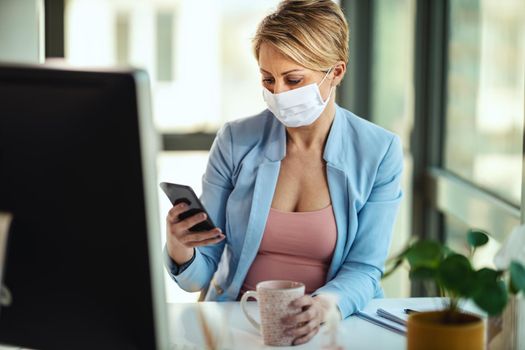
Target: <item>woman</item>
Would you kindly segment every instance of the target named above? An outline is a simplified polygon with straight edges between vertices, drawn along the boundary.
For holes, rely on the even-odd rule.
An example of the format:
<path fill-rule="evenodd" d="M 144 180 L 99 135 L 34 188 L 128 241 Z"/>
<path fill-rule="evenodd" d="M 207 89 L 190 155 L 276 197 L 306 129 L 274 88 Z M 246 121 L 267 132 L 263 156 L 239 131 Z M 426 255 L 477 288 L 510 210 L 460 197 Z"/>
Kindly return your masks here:
<path fill-rule="evenodd" d="M 263 93 L 268 109 L 255 116 L 227 123 L 219 131 L 212 147 L 203 181 L 202 202 L 218 228 L 203 233 L 190 233 L 187 229 L 206 218 L 199 214 L 181 221 L 176 218 L 185 210 L 184 204 L 173 206 L 167 217 L 166 265 L 174 280 L 186 291 L 198 291 L 209 286 L 205 300 L 237 300 L 245 290 L 253 289 L 258 281 L 273 279 L 289 279 L 305 282 L 307 294 L 294 302 L 296 307 L 303 306 L 303 312 L 285 321 L 287 332 L 296 336 L 294 344 L 305 343 L 315 335 L 324 319 L 328 304 L 326 295 L 335 294 L 338 298 L 337 305 L 343 319 L 364 307 L 371 298 L 382 296 L 380 281 L 389 247 L 393 225 L 401 197 L 402 149 L 397 136 L 335 105 L 336 88 L 344 78 L 348 57 L 348 26 L 340 8 L 330 0 L 308 1 L 283 1 L 275 12 L 266 17 L 260 24 L 253 42 L 262 77 Z"/>

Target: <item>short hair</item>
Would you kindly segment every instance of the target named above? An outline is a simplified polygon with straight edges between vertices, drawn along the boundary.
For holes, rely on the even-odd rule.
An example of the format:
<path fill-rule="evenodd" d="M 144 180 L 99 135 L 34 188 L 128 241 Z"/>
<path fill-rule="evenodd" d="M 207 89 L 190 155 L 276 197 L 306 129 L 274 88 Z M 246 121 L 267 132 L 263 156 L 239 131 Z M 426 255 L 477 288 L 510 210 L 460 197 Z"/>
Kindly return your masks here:
<path fill-rule="evenodd" d="M 283 0 L 275 11 L 267 16 L 260 22 L 253 40 L 253 48 L 256 59 L 259 59 L 260 48 L 263 43 L 270 43 L 284 55 L 302 66 L 312 70 L 325 71 L 332 67 L 338 61 L 348 62 L 349 40 L 349 28 L 345 17 L 340 7 L 331 0 Z"/>

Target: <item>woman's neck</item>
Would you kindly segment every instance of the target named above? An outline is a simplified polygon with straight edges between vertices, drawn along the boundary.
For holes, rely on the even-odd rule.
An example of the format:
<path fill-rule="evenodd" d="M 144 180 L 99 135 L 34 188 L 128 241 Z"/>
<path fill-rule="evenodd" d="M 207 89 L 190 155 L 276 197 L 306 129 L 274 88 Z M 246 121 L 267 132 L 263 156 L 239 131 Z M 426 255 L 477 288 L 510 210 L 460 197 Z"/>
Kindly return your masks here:
<path fill-rule="evenodd" d="M 329 102 L 319 118 L 313 123 L 307 126 L 296 128 L 286 128 L 287 134 L 287 148 L 292 148 L 298 151 L 323 151 L 335 114 L 335 104 L 333 95 Z"/>

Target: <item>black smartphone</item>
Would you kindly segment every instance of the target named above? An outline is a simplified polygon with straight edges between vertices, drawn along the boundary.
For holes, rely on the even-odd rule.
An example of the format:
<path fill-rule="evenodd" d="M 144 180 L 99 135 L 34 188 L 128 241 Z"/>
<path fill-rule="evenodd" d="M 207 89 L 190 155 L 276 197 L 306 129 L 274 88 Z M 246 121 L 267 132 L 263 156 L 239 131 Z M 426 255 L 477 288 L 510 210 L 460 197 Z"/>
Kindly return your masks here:
<path fill-rule="evenodd" d="M 173 206 L 185 202 L 188 206 L 188 210 L 180 214 L 178 219 L 183 220 L 198 213 L 202 212 L 206 213 L 207 219 L 191 227 L 189 230 L 193 232 L 204 231 L 210 230 L 216 227 L 212 220 L 197 196 L 191 187 L 184 185 L 165 182 L 161 182 L 159 185 L 169 199 Z"/>

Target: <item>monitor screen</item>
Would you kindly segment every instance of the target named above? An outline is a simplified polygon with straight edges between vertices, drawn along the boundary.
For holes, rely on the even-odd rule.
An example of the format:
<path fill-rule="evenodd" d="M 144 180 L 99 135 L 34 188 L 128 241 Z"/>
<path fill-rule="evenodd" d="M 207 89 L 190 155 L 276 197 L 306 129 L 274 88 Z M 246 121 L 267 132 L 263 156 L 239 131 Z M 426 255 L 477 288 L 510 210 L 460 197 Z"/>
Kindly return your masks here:
<path fill-rule="evenodd" d="M 158 140 L 151 121 L 148 75 L 142 70 L 120 71 L 92 71 L 40 66 L 4 66 L 0 68 L 0 212 L 11 213 L 12 219 L 8 240 L 3 280 L 12 297 L 11 304 L 0 311 L 0 343 L 39 349 L 152 349 L 165 347 L 165 309 L 157 202 L 156 160 Z"/>

